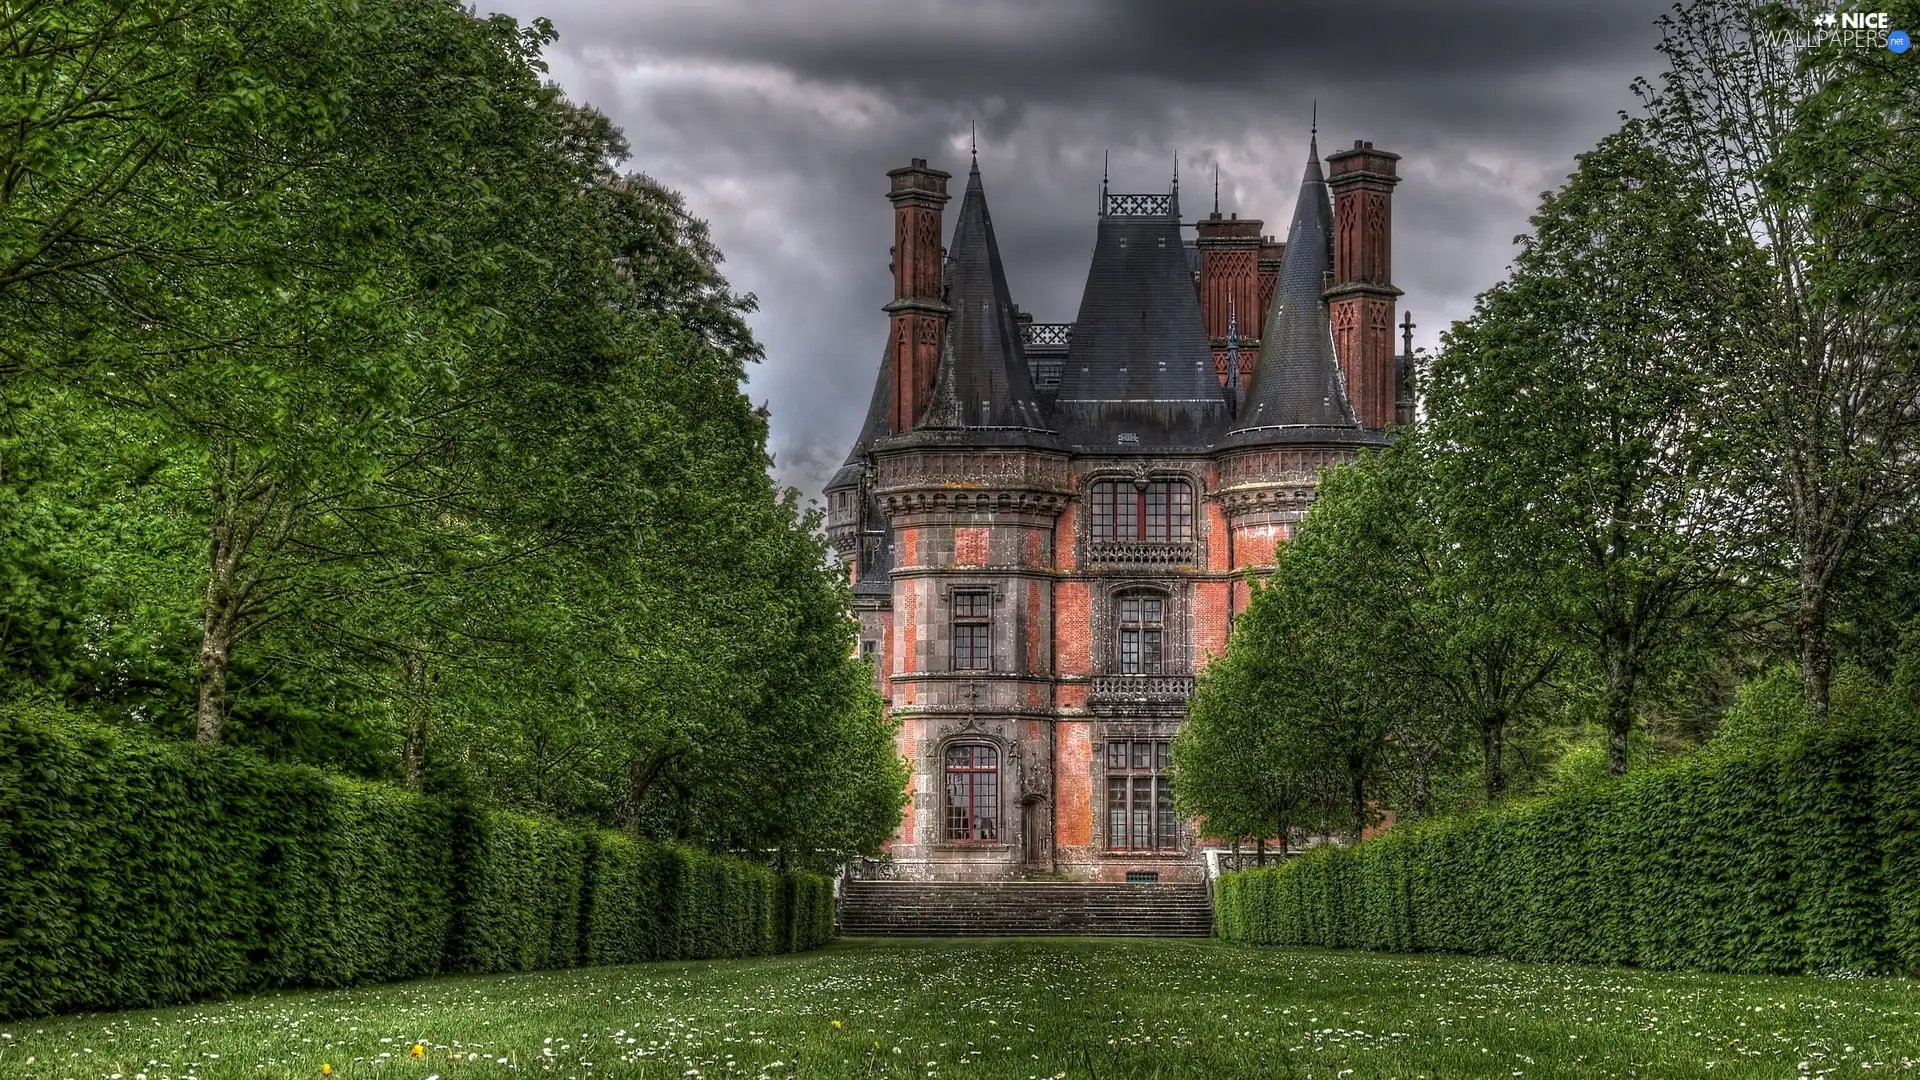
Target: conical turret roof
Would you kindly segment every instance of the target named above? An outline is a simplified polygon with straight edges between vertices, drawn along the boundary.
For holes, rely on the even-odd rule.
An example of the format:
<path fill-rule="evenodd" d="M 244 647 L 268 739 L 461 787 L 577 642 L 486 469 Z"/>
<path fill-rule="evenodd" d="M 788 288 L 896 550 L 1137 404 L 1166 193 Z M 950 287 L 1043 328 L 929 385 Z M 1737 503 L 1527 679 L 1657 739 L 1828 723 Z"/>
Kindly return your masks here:
<path fill-rule="evenodd" d="M 1315 140 L 1312 144 L 1289 232 L 1280 275 L 1263 333 L 1251 384 L 1222 447 L 1270 442 L 1378 441 L 1365 436 L 1347 399 L 1333 344 L 1327 306 L 1322 296 L 1331 264 L 1332 210 Z"/>
<path fill-rule="evenodd" d="M 855 442 L 845 462 L 829 481 L 824 491 L 833 491 L 857 485 L 868 453 L 875 441 L 887 435 L 890 430 L 890 409 L 894 391 L 893 358 L 889 347 L 884 345 L 870 405 Z"/>
<path fill-rule="evenodd" d="M 950 312 L 932 402 L 923 427 L 960 428 L 996 432 L 988 442 L 1053 443 L 1053 436 L 1032 383 L 1020 336 L 1016 310 L 1010 295 L 976 159 L 960 207 L 945 269 L 946 299 Z"/>

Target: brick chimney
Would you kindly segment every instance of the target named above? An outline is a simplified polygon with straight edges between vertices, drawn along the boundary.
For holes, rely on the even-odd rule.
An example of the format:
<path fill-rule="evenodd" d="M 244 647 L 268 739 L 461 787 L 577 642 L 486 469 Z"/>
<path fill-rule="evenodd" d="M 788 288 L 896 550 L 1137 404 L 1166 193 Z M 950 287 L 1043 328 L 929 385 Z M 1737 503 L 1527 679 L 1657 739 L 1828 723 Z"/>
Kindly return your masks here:
<path fill-rule="evenodd" d="M 1383 429 L 1395 421 L 1399 370 L 1393 347 L 1394 309 L 1400 291 L 1391 284 L 1391 192 L 1399 180 L 1396 174 L 1398 155 L 1374 149 L 1372 142 L 1356 141 L 1352 148 L 1329 155 L 1327 182 L 1334 198 L 1333 269 L 1327 296 L 1337 358 L 1346 380 L 1349 398 L 1363 427 Z"/>
<path fill-rule="evenodd" d="M 1207 336 L 1210 340 L 1216 372 L 1222 385 L 1226 385 L 1229 317 L 1233 316 L 1239 341 L 1240 364 L 1244 369 L 1237 390 L 1243 392 L 1250 377 L 1265 314 L 1261 304 L 1258 261 L 1262 240 L 1260 219 L 1239 219 L 1237 213 L 1224 218 L 1217 209 L 1197 224 L 1197 246 L 1200 252 L 1200 295 Z"/>
<path fill-rule="evenodd" d="M 897 433 L 913 428 L 923 417 L 931 400 L 949 308 L 943 299 L 942 207 L 949 199 L 946 186 L 951 174 L 928 167 L 926 159 L 914 158 L 909 166 L 888 171 L 891 184 L 888 197 L 894 208 L 895 238 L 891 262 L 896 298 L 883 309 L 891 316 L 889 347 L 894 367 L 894 399 L 890 412 L 890 430 Z"/>
<path fill-rule="evenodd" d="M 1262 237 L 1258 252 L 1258 285 L 1259 323 L 1255 328 L 1255 334 L 1264 332 L 1265 320 L 1271 312 L 1278 280 L 1284 261 L 1286 243 L 1271 235 Z"/>

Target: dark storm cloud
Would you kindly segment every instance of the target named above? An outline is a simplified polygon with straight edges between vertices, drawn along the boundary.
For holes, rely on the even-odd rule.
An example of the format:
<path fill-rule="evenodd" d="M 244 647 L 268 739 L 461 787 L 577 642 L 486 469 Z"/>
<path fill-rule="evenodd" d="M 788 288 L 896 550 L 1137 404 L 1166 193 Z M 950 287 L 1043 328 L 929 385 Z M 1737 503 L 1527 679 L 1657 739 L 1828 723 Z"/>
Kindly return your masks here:
<path fill-rule="evenodd" d="M 1395 275 L 1427 345 L 1500 275 L 1536 201 L 1631 106 L 1630 79 L 1657 71 L 1654 22 L 1668 0 L 1475 1 L 1353 0 L 1046 0 L 492 0 L 516 17 L 549 16 L 561 33 L 552 72 L 573 98 L 599 106 L 629 133 L 637 167 L 682 191 L 728 255 L 730 279 L 762 300 L 754 322 L 769 359 L 752 373 L 751 393 L 772 407 L 776 474 L 812 495 L 844 455 L 866 405 L 883 338 L 890 229 L 883 172 L 918 155 L 964 179 L 969 125 L 978 125 L 984 179 L 1016 300 L 1043 321 L 1072 320 L 1090 252 L 1102 154 L 1111 152 L 1114 190 L 1165 191 L 1179 152 L 1183 209 L 1189 218 L 1209 209 L 1214 166 L 1219 167 L 1221 209 L 1264 218 L 1268 232 L 1284 233 L 1305 157 L 1310 103 L 1318 98 L 1323 154 L 1363 137 L 1403 155 L 1395 208 Z"/>

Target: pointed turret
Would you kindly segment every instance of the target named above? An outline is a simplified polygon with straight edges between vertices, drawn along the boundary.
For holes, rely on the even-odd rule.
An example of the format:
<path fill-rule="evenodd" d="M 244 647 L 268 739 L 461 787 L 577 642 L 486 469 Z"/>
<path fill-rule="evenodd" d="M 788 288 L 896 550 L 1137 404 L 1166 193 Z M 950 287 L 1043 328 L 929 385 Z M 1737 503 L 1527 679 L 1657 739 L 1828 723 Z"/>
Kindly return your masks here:
<path fill-rule="evenodd" d="M 961 204 L 945 270 L 946 302 L 950 310 L 933 397 L 923 427 L 991 430 L 999 433 L 989 441 L 1054 442 L 1034 389 L 1021 340 L 1018 310 L 1011 299 L 976 159 Z"/>
<path fill-rule="evenodd" d="M 1326 303 L 1322 297 L 1331 265 L 1332 214 L 1329 194 L 1317 153 L 1317 138 L 1312 141 L 1270 313 L 1266 321 L 1250 387 L 1222 448 L 1269 442 L 1372 442 L 1357 424 L 1336 359 Z"/>
<path fill-rule="evenodd" d="M 884 595 L 890 591 L 889 573 L 892 567 L 892 546 L 884 515 L 870 489 L 868 455 L 875 442 L 889 435 L 894 392 L 894 359 L 890 348 L 883 351 L 869 408 L 853 447 L 843 466 L 833 475 L 823 491 L 828 500 L 828 536 L 845 563 L 851 565 L 856 595 Z"/>
<path fill-rule="evenodd" d="M 1204 450 L 1225 424 L 1228 410 L 1215 371 L 1187 249 L 1182 240 L 1176 193 L 1150 195 L 1105 193 L 1093 257 L 1051 416 L 1065 441 L 1090 453 Z"/>

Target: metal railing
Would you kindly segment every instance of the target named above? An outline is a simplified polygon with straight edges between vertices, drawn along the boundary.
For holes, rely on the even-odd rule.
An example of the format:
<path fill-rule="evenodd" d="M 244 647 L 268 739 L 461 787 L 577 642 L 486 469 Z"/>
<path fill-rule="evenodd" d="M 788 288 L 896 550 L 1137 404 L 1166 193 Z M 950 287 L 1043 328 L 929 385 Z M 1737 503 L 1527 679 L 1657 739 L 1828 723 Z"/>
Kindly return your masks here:
<path fill-rule="evenodd" d="M 1070 345 L 1072 330 L 1072 323 L 1030 323 L 1021 327 L 1022 343 L 1028 347 L 1044 347 L 1049 346 L 1064 347 Z"/>
<path fill-rule="evenodd" d="M 1171 216 L 1173 211 L 1173 196 L 1169 194 L 1108 194 L 1106 198 L 1106 216 Z"/>

